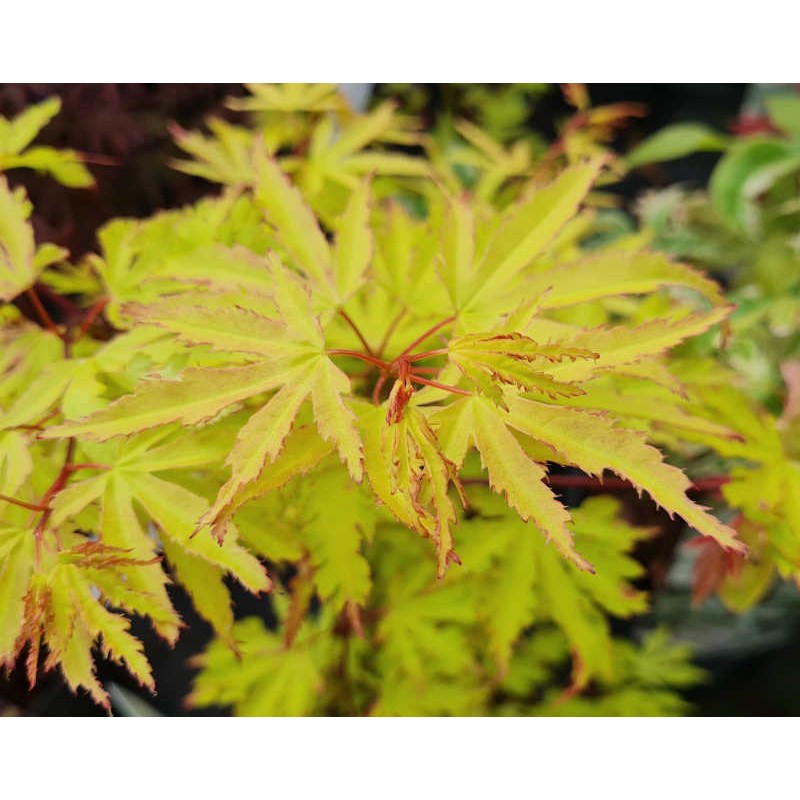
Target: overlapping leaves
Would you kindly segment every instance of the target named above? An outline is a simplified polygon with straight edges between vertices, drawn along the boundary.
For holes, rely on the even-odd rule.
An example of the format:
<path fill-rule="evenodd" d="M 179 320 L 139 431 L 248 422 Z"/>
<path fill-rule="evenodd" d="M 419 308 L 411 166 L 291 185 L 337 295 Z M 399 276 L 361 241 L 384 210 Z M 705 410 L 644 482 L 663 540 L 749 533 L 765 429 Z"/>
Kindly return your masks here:
<path fill-rule="evenodd" d="M 363 146 L 409 133 L 386 106 L 344 128 L 337 139 L 327 117 L 316 122 L 308 163 L 278 162 L 266 142 L 221 126 L 215 143 L 183 139 L 218 179 L 239 187 L 219 200 L 143 223 L 115 222 L 102 234 L 103 256 L 89 262 L 110 294 L 109 317 L 127 331 L 107 345 L 85 339 L 62 361 L 35 378 L 38 357 L 25 368 L 33 384 L 0 395 L 0 489 L 20 496 L 0 515 L 4 543 L 0 591 L 7 593 L 9 626 L 0 653 L 6 663 L 44 639 L 49 667 L 59 663 L 68 681 L 106 702 L 90 661 L 94 645 L 124 661 L 145 686 L 152 681 L 140 648 L 112 607 L 149 617 L 162 637 L 174 642 L 181 626 L 166 589 L 170 576 L 183 585 L 230 652 L 212 647 L 195 701 L 233 703 L 244 712 L 307 713 L 319 708 L 319 689 L 337 649 L 311 637 L 311 593 L 323 600 L 325 635 L 342 617 L 354 632 L 364 631 L 359 608 L 387 600 L 372 631 L 383 648 L 372 678 L 382 687 L 374 713 L 393 713 L 416 692 L 420 713 L 471 713 L 486 701 L 480 658 L 466 636 L 477 588 L 445 574 L 466 558 L 502 573 L 502 590 L 490 595 L 480 615 L 494 667 L 503 674 L 526 627 L 538 621 L 556 622 L 579 656 L 575 685 L 613 670 L 603 611 L 623 616 L 643 609 L 640 595 L 619 587 L 638 573 L 625 554 L 635 534 L 614 524 L 616 510 L 596 505 L 573 517 L 548 485 L 552 461 L 601 477 L 609 469 L 727 549 L 742 550 L 733 530 L 688 498 L 689 479 L 650 444 L 659 423 L 717 441 L 736 441 L 736 433 L 697 414 L 663 355 L 686 338 L 711 329 L 729 313 L 715 284 L 687 266 L 627 245 L 564 261 L 561 248 L 576 249 L 566 232 L 605 168 L 603 156 L 578 161 L 549 183 L 532 182 L 503 211 L 432 189 L 429 218 L 416 220 L 399 206 L 379 203 L 369 171 L 422 175 L 418 164 L 362 152 Z M 375 588 L 365 545 L 385 512 L 432 543 L 440 583 L 434 591 L 400 585 L 403 575 Z M 271 581 L 255 553 L 272 563 L 295 563 L 284 637 L 234 622 L 224 577 L 229 574 L 254 593 L 268 590 Z M 31 286 L 39 268 L 24 197 L 2 191 L 12 226 L 0 235 L 8 259 L 8 297 Z M 679 287 L 691 303 L 665 294 L 663 315 L 646 321 L 611 318 L 607 300 Z M 326 110 L 326 94 L 296 98 L 263 91 L 252 110 Z M 629 409 L 620 394 L 628 381 L 655 376 L 664 391 Z M 476 521 L 467 482 L 488 484 L 496 510 Z M 36 459 L 58 490 L 24 485 Z M 479 533 L 492 543 L 483 556 L 469 541 Z M 468 686 L 450 692 L 447 685 L 467 670 Z M 276 686 L 292 686 L 296 672 L 303 687 L 282 697 Z M 587 327 L 575 315 L 584 312 L 603 321 Z M 75 458 L 96 472 L 74 476 Z M 19 365 L 11 358 L 2 368 L 13 377 Z M 459 526 L 466 528 L 464 552 L 459 551 Z M 30 506 L 38 507 L 38 523 L 29 523 Z"/>

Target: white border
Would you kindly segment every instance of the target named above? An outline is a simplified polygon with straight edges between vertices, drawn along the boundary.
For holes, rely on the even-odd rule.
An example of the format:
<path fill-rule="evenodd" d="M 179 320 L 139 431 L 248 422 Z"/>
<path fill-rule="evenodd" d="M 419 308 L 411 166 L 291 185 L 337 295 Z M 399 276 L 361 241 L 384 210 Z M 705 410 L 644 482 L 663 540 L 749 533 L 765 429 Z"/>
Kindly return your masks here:
<path fill-rule="evenodd" d="M 383 3 L 351 0 L 211 1 L 193 3 L 146 0 L 112 3 L 86 0 L 19 2 L 8 0 L 3 7 L 0 77 L 7 82 L 177 82 L 302 81 L 359 82 L 500 82 L 523 81 L 560 82 L 791 82 L 797 79 L 796 55 L 799 12 L 790 3 L 762 0 L 756 5 L 688 2 L 644 3 L 639 0 L 540 2 L 493 0 L 450 2 L 411 0 Z"/>

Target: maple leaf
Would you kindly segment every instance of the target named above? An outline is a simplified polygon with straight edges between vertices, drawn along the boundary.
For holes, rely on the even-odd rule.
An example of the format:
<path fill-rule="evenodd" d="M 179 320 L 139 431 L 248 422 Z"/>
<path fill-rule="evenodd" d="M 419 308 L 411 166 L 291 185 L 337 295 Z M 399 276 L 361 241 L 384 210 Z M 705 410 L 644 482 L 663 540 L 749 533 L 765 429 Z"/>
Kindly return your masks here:
<path fill-rule="evenodd" d="M 566 561 L 546 545 L 540 532 L 512 518 L 499 500 L 471 486 L 470 501 L 477 514 L 463 523 L 461 538 L 465 580 L 478 580 L 477 612 L 487 628 L 491 652 L 502 675 L 508 668 L 515 644 L 525 629 L 537 622 L 550 620 L 560 627 L 580 657 L 581 669 L 577 682 L 582 686 L 595 675 L 610 676 L 613 672 L 611 633 L 603 613 L 627 617 L 646 609 L 646 597 L 632 587 L 631 582 L 642 575 L 642 568 L 627 555 L 635 541 L 648 537 L 653 532 L 628 525 L 621 520 L 619 504 L 611 498 L 599 497 L 588 500 L 573 512 L 575 543 L 595 563 L 597 574 L 589 574 Z M 487 583 L 484 577 L 488 572 L 494 578 Z"/>
<path fill-rule="evenodd" d="M 360 444 L 352 413 L 341 398 L 349 388 L 349 380 L 324 353 L 324 340 L 318 323 L 310 313 L 308 294 L 300 280 L 275 260 L 272 265 L 280 325 L 271 325 L 265 318 L 260 333 L 271 333 L 277 343 L 274 349 L 269 340 L 258 338 L 259 329 L 247 336 L 248 311 L 243 313 L 242 337 L 251 339 L 267 360 L 251 365 L 213 370 L 187 369 L 179 381 L 154 382 L 139 392 L 124 398 L 81 422 L 64 424 L 46 431 L 47 436 L 82 434 L 93 440 L 102 440 L 177 421 L 187 424 L 209 421 L 226 408 L 256 395 L 281 387 L 246 423 L 227 459 L 234 471 L 209 514 L 209 519 L 216 517 L 230 504 L 238 491 L 257 478 L 264 466 L 279 454 L 301 405 L 310 395 L 317 417 L 317 425 L 323 437 L 335 442 L 356 481 L 361 477 Z M 211 339 L 208 328 L 216 322 L 212 316 L 200 333 L 186 325 L 186 316 L 179 307 L 171 322 L 187 338 Z M 282 348 L 279 336 L 287 325 L 294 331 L 297 347 Z M 241 349 L 244 345 L 231 341 L 232 333 L 222 333 L 220 347 Z M 190 322 L 196 320 L 202 313 L 189 309 Z M 272 359 L 276 349 L 286 354 Z"/>
<path fill-rule="evenodd" d="M 235 526 L 229 526 L 224 544 L 219 545 L 207 529 L 193 536 L 198 519 L 209 509 L 205 498 L 175 482 L 162 479 L 151 473 L 189 469 L 214 463 L 223 456 L 231 439 L 217 425 L 215 430 L 204 429 L 197 435 L 176 439 L 174 430 L 167 428 L 141 434 L 121 443 L 94 445 L 93 455 L 104 458 L 115 465 L 97 476 L 73 483 L 60 493 L 53 505 L 53 522 L 59 524 L 72 518 L 92 503 L 99 502 L 100 510 L 97 526 L 105 545 L 120 547 L 141 559 L 152 558 L 161 547 L 178 580 L 194 599 L 197 609 L 230 644 L 233 621 L 228 591 L 223 582 L 226 572 L 233 575 L 253 593 L 269 590 L 270 582 L 259 562 L 239 544 Z M 150 617 L 157 632 L 172 643 L 177 638 L 181 625 L 167 594 L 168 575 L 157 566 L 141 569 L 129 578 L 130 587 L 149 601 L 136 607 L 138 612 Z M 159 531 L 158 543 L 147 531 L 140 518 L 142 511 Z"/>
<path fill-rule="evenodd" d="M 703 445 L 740 460 L 723 495 L 766 534 L 744 536 L 765 566 L 738 586 L 721 586 L 741 608 L 778 574 L 798 575 L 800 507 L 792 494 L 798 464 L 775 424 L 747 411 L 702 359 L 670 357 L 671 349 L 712 329 L 731 313 L 719 287 L 699 271 L 647 250 L 639 233 L 587 251 L 581 243 L 598 228 L 592 189 L 606 178 L 608 158 L 580 136 L 564 137 L 571 165 L 549 181 L 506 182 L 529 169 L 530 150 L 498 147 L 470 124 L 458 124 L 482 177 L 468 193 L 442 160 L 444 189 L 428 178 L 438 166 L 388 150 L 387 145 L 419 141 L 409 122 L 386 104 L 363 116 L 345 110 L 329 87 L 252 87 L 253 96 L 233 105 L 256 114 L 254 129 L 213 121 L 209 136 L 175 132 L 194 161 L 183 169 L 228 184 L 221 196 L 144 220 L 114 220 L 99 233 L 100 252 L 55 280 L 93 294 L 116 331 L 108 343 L 95 338 L 91 328 L 33 332 L 9 307 L 0 334 L 0 663 L 11 666 L 26 641 L 32 671 L 39 653 L 102 704 L 108 701 L 93 672 L 92 649 L 100 644 L 150 686 L 150 671 L 120 612 L 148 617 L 160 637 L 173 644 L 183 626 L 169 598 L 169 581 L 181 583 L 218 638 L 202 659 L 193 703 L 231 705 L 242 714 L 374 713 L 473 714 L 496 708 L 496 692 L 529 652 L 552 688 L 572 652 L 572 686 L 556 700 L 546 691 L 545 708 L 584 708 L 576 693 L 589 686 L 603 696 L 589 708 L 639 709 L 649 688 L 659 708 L 675 709 L 678 678 L 658 685 L 659 665 L 635 664 L 612 640 L 606 615 L 626 617 L 645 610 L 646 598 L 631 586 L 641 571 L 627 553 L 648 532 L 620 522 L 615 501 L 596 497 L 571 510 L 554 493 L 551 461 L 600 477 L 609 469 L 733 554 L 744 551 L 734 529 L 688 498 L 689 480 L 652 443 L 693 455 Z M 41 273 L 24 197 L 0 186 L 7 227 L 0 226 L 0 284 L 11 299 L 56 271 Z M 254 620 L 236 623 L 226 582 L 233 578 L 257 595 L 273 583 L 259 557 L 289 591 L 276 599 L 280 629 L 268 632 Z M 527 643 L 545 632 L 551 658 Z"/>
<path fill-rule="evenodd" d="M 47 266 L 64 258 L 68 251 L 47 243 L 36 249 L 33 230 L 28 220 L 32 210 L 24 189 L 18 188 L 12 191 L 5 178 L 0 175 L 0 300 L 10 301 L 16 296 L 32 286 L 40 272 Z"/>
<path fill-rule="evenodd" d="M 342 109 L 342 101 L 338 93 L 337 84 L 268 84 L 250 83 L 245 85 L 252 96 L 232 99 L 226 103 L 229 108 L 242 111 L 291 112 L 301 111 L 308 112 L 333 111 Z"/>
<path fill-rule="evenodd" d="M 347 475 L 342 469 L 329 469 L 316 473 L 303 481 L 301 493 L 295 502 L 302 510 L 300 518 L 296 522 L 299 529 L 298 536 L 308 547 L 314 569 L 313 582 L 321 599 L 328 602 L 333 611 L 338 612 L 347 604 L 365 605 L 371 589 L 370 565 L 361 553 L 362 540 L 371 534 L 372 503 L 359 487 L 347 479 Z M 331 513 L 331 504 L 335 502 L 335 513 Z"/>
<path fill-rule="evenodd" d="M 576 409 L 560 408 L 517 397 L 509 400 L 508 422 L 512 427 L 544 443 L 572 463 L 589 473 L 601 476 L 605 469 L 610 469 L 640 489 L 646 490 L 655 501 L 671 514 L 676 513 L 701 533 L 715 539 L 726 549 L 743 553 L 747 550 L 736 537 L 735 532 L 686 496 L 690 481 L 682 471 L 665 463 L 659 451 L 647 444 L 642 436 L 633 431 L 616 428 L 610 420 L 598 413 L 587 413 Z"/>
<path fill-rule="evenodd" d="M 0 116 L 0 172 L 18 168 L 28 168 L 49 174 L 63 185 L 76 188 L 94 186 L 94 180 L 82 162 L 81 157 L 74 151 L 41 146 L 29 147 L 40 131 L 60 111 L 61 103 L 60 98 L 54 97 L 28 107 L 13 119 L 8 119 Z"/>
<path fill-rule="evenodd" d="M 324 683 L 324 674 L 335 653 L 333 642 L 314 633 L 325 629 L 324 622 L 314 626 L 304 626 L 291 648 L 286 647 L 280 635 L 267 631 L 259 618 L 248 618 L 236 623 L 231 634 L 238 644 L 238 655 L 229 648 L 213 642 L 206 652 L 193 661 L 193 666 L 203 667 L 186 702 L 191 707 L 214 705 L 234 705 L 237 714 L 244 716 L 309 716 L 317 710 Z"/>
<path fill-rule="evenodd" d="M 17 565 L 21 575 L 27 577 L 21 620 L 12 657 L 16 657 L 24 645 L 28 643 L 27 670 L 30 686 L 35 684 L 39 650 L 43 642 L 48 647 L 43 669 L 48 670 L 59 665 L 67 683 L 74 692 L 79 687 L 84 687 L 98 704 L 110 709 L 108 697 L 95 676 L 91 650 L 99 638 L 105 656 L 124 664 L 140 684 L 152 691 L 154 687 L 151 671 L 140 642 L 129 633 L 130 622 L 126 617 L 109 611 L 103 603 L 103 597 L 118 607 L 133 610 L 142 599 L 127 584 L 127 575 L 150 563 L 132 558 L 127 551 L 98 542 L 80 541 L 79 537 L 62 530 L 61 539 L 68 538 L 72 545 L 49 555 L 41 564 L 35 564 L 32 545 L 26 550 L 23 562 Z M 50 545 L 50 537 L 45 536 L 45 543 Z"/>

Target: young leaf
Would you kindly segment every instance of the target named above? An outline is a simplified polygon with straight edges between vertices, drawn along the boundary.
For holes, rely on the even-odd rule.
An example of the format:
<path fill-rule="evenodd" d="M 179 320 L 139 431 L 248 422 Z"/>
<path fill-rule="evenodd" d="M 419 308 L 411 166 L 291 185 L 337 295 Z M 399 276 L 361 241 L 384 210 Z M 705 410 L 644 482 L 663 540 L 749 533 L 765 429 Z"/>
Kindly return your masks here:
<path fill-rule="evenodd" d="M 30 106 L 10 121 L 0 116 L 0 157 L 8 155 L 18 155 L 32 142 L 49 121 L 59 113 L 62 104 L 58 97 L 52 97 L 41 102 Z M 0 161 L 0 169 L 3 169 L 2 159 Z"/>
<path fill-rule="evenodd" d="M 677 123 L 661 129 L 655 134 L 642 142 L 629 152 L 625 159 L 629 167 L 637 167 L 647 164 L 672 160 L 700 151 L 715 151 L 724 150 L 727 145 L 727 138 L 705 125 L 694 123 Z"/>

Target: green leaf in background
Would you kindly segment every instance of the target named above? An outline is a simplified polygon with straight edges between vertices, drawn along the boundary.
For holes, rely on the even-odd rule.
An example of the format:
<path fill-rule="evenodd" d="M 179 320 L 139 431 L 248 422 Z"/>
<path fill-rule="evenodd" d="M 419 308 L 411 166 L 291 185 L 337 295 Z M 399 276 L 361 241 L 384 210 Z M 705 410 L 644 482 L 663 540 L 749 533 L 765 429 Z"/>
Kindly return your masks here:
<path fill-rule="evenodd" d="M 770 119 L 774 124 L 787 134 L 792 135 L 800 135 L 800 96 L 795 94 L 781 94 L 767 98 L 765 102 Z"/>
<path fill-rule="evenodd" d="M 59 98 L 53 97 L 28 108 L 11 120 L 0 117 L 0 155 L 18 155 L 34 140 L 39 133 L 60 110 L 61 102 Z"/>
<path fill-rule="evenodd" d="M 731 228 L 752 234 L 760 229 L 760 214 L 756 202 L 758 196 L 767 191 L 781 177 L 800 168 L 800 146 L 782 140 L 762 138 L 751 138 L 734 145 L 724 157 L 712 175 L 710 183 L 710 195 L 713 207 Z"/>
<path fill-rule="evenodd" d="M 59 150 L 49 147 L 36 147 L 26 150 L 39 133 L 61 109 L 61 102 L 59 98 L 53 97 L 29 108 L 10 120 L 0 116 L 0 172 L 18 168 L 28 168 L 49 174 L 60 183 L 71 188 L 82 188 L 94 185 L 94 180 L 91 174 L 82 163 L 80 155 L 73 150 Z"/>
<path fill-rule="evenodd" d="M 631 151 L 626 158 L 627 165 L 632 168 L 652 163 L 672 160 L 703 151 L 723 151 L 730 139 L 705 125 L 697 123 L 677 123 L 666 127 L 646 139 Z"/>

